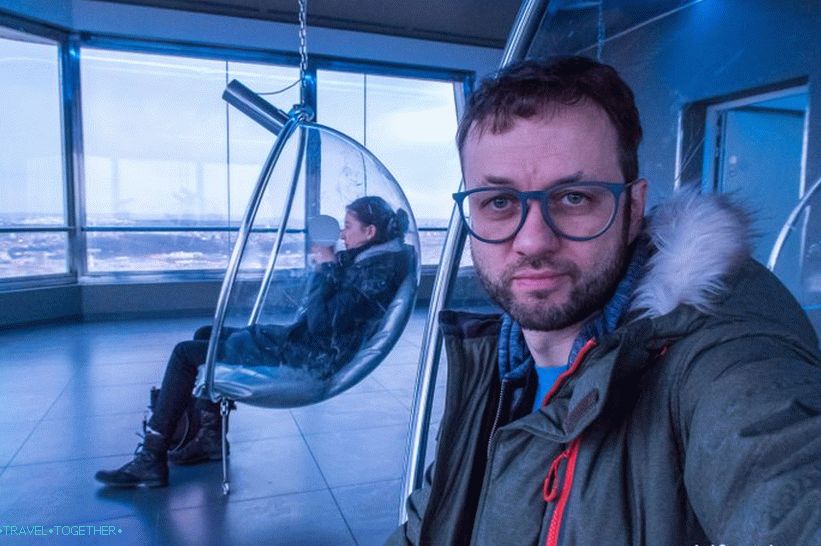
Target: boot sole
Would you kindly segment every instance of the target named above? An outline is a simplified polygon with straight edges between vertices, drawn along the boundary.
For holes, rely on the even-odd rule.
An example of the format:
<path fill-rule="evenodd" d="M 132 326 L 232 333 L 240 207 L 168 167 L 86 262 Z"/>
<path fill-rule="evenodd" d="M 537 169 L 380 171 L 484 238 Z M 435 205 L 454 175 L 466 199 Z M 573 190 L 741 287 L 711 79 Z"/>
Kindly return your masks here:
<path fill-rule="evenodd" d="M 145 481 L 137 483 L 113 483 L 97 480 L 101 483 L 108 487 L 116 488 L 121 489 L 134 489 L 142 487 L 149 488 L 154 488 L 167 487 L 169 482 L 165 481 Z"/>

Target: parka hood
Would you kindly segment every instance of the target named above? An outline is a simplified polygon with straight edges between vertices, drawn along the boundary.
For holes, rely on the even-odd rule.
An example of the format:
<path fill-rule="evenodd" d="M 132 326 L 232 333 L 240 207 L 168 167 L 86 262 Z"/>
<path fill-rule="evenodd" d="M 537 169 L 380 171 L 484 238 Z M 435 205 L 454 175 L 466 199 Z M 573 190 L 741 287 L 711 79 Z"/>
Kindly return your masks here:
<path fill-rule="evenodd" d="M 636 288 L 630 310 L 639 313 L 638 318 L 652 318 L 667 314 L 680 305 L 689 305 L 706 314 L 714 310 L 717 298 L 726 288 L 726 277 L 750 257 L 752 236 L 750 216 L 740 207 L 726 196 L 717 194 L 701 194 L 693 190 L 683 190 L 675 193 L 670 200 L 655 208 L 647 220 L 646 229 L 648 238 L 655 251 L 647 263 L 647 270 Z"/>

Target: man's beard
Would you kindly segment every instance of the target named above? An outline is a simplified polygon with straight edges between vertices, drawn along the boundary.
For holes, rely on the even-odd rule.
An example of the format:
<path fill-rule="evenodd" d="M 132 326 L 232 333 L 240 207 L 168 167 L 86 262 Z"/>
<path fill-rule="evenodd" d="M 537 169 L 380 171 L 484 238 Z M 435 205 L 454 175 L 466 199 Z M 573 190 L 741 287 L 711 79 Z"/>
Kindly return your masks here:
<path fill-rule="evenodd" d="M 612 296 L 623 273 L 628 253 L 628 246 L 623 242 L 607 260 L 599 263 L 593 270 L 582 272 L 576 264 L 570 261 L 558 260 L 551 256 L 527 256 L 505 269 L 498 280 L 490 279 L 479 262 L 474 255 L 474 262 L 479 279 L 491 298 L 515 319 L 524 329 L 540 331 L 560 330 L 581 322 L 604 307 Z M 531 302 L 523 302 L 516 299 L 511 288 L 513 277 L 521 270 L 539 271 L 544 269 L 568 276 L 573 284 L 565 303 L 550 303 L 551 297 L 557 297 L 553 290 L 539 290 L 527 292 Z"/>

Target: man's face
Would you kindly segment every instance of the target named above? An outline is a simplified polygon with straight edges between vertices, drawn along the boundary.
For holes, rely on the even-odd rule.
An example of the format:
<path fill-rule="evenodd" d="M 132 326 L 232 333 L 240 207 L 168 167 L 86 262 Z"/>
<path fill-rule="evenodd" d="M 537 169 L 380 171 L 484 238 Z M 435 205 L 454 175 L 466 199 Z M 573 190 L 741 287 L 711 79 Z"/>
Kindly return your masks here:
<path fill-rule="evenodd" d="M 583 321 L 607 302 L 620 278 L 627 255 L 627 247 L 639 232 L 643 215 L 646 184 L 642 179 L 632 187 L 631 219 L 624 219 L 626 194 L 622 194 L 614 223 L 604 234 L 590 241 L 573 241 L 558 237 L 544 221 L 538 203 L 531 200 L 525 222 L 515 237 L 500 244 L 485 243 L 471 239 L 472 257 L 481 281 L 492 297 L 526 329 L 545 331 L 563 329 Z M 560 108 L 546 116 L 518 120 L 509 131 L 499 134 L 471 129 L 462 149 L 462 166 L 467 190 L 480 187 L 507 187 L 522 191 L 544 190 L 566 180 L 620 182 L 623 178 L 619 163 L 617 134 L 606 114 L 596 106 L 582 105 Z"/>

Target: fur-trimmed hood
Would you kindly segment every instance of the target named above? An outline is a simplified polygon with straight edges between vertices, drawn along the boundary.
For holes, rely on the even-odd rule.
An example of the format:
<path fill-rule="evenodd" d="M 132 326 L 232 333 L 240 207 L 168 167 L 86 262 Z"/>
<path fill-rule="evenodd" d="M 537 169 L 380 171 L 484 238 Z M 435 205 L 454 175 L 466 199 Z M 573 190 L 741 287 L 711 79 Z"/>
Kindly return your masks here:
<path fill-rule="evenodd" d="M 710 312 L 716 296 L 724 290 L 724 278 L 751 256 L 752 236 L 750 215 L 724 194 L 702 194 L 693 190 L 680 190 L 669 200 L 653 209 L 646 221 L 646 233 L 656 252 L 648 260 L 646 272 L 636 288 L 630 310 L 640 312 L 639 317 L 655 317 L 667 314 L 681 304 L 686 304 L 706 313 Z"/>

